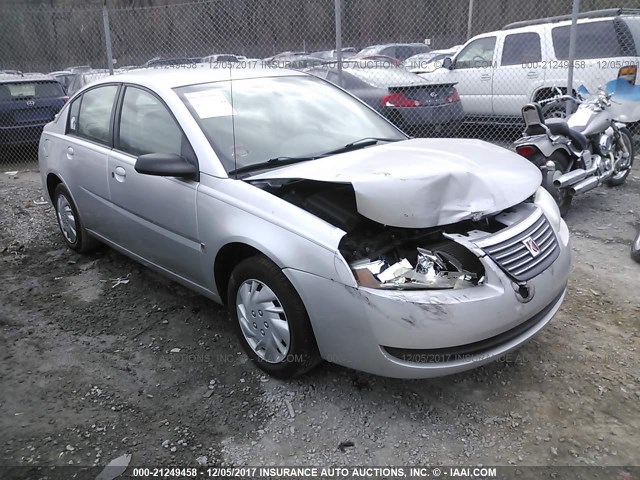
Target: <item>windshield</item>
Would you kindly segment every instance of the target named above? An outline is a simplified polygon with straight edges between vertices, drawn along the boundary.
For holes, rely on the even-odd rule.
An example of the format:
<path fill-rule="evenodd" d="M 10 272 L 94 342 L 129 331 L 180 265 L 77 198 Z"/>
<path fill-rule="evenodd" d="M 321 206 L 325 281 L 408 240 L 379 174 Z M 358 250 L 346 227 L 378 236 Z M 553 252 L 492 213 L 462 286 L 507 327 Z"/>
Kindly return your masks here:
<path fill-rule="evenodd" d="M 13 100 L 25 98 L 38 98 L 63 97 L 65 94 L 61 85 L 59 82 L 45 81 L 38 82 L 26 82 L 6 83 L 2 84 L 0 99 L 3 100 Z"/>
<path fill-rule="evenodd" d="M 279 157 L 308 157 L 338 149 L 349 143 L 370 137 L 388 138 L 401 140 L 407 138 L 387 121 L 361 102 L 325 81 L 309 75 L 299 76 L 273 77 L 233 80 L 233 103 L 231 99 L 231 84 L 227 81 L 195 85 L 178 88 L 177 92 L 200 126 L 228 172 Z"/>

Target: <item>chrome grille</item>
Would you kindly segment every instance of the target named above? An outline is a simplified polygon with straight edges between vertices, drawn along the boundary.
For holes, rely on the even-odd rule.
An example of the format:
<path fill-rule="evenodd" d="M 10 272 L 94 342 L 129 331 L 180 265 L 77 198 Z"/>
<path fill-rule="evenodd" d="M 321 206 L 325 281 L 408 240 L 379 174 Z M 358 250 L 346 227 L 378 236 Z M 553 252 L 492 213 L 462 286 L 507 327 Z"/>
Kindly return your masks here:
<path fill-rule="evenodd" d="M 522 231 L 507 239 L 494 244 L 488 245 L 484 242 L 483 249 L 500 267 L 516 281 L 526 281 L 540 274 L 554 262 L 559 254 L 559 248 L 556 236 L 544 214 L 540 214 L 539 218 L 531 225 Z M 527 248 L 524 242 L 532 238 L 539 250 L 536 256 Z"/>

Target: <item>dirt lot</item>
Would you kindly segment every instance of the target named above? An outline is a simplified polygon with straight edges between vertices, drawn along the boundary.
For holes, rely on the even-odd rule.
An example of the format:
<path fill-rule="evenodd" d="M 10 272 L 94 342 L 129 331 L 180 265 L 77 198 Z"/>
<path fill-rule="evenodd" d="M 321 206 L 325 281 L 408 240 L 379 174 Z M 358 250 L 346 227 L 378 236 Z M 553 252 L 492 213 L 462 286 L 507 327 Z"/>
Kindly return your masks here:
<path fill-rule="evenodd" d="M 567 219 L 573 234 L 574 265 L 568 295 L 558 317 L 535 340 L 505 360 L 464 374 L 426 381 L 405 381 L 381 378 L 326 364 L 304 377 L 288 383 L 266 378 L 240 352 L 225 310 L 106 248 L 85 257 L 65 249 L 50 206 L 36 204 L 42 194 L 38 173 L 21 173 L 15 180 L 1 173 L 0 184 L 0 465 L 101 465 L 125 453 L 133 454 L 132 464 L 229 465 L 387 465 L 391 464 L 492 465 L 638 465 L 640 461 L 640 266 L 629 259 L 629 244 L 640 224 L 640 177 L 637 173 L 620 189 L 602 189 L 579 198 Z M 115 284 L 125 276 L 129 283 Z"/>

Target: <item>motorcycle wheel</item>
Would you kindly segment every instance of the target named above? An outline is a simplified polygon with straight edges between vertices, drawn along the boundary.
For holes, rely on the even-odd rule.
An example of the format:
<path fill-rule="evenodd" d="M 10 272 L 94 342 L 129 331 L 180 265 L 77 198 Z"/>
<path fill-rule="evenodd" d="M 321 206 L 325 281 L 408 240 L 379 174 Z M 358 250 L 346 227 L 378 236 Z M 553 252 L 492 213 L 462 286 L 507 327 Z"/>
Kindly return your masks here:
<path fill-rule="evenodd" d="M 547 183 L 546 179 L 543 179 L 543 186 L 552 196 L 555 200 L 561 215 L 564 217 L 569 210 L 572 202 L 572 197 L 566 188 L 562 189 L 554 187 L 552 183 Z M 562 151 L 556 151 L 551 156 L 546 159 L 552 161 L 555 165 L 555 174 L 552 180 L 556 179 L 562 175 L 568 172 L 569 164 L 569 159 Z"/>
<path fill-rule="evenodd" d="M 631 170 L 633 163 L 635 154 L 632 136 L 628 129 L 622 128 L 619 132 L 623 141 L 630 153 L 630 158 L 627 170 L 624 170 L 615 172 L 611 178 L 605 182 L 610 187 L 622 185 L 626 180 Z M 617 162 L 618 155 L 622 155 L 622 151 L 618 148 L 616 148 L 614 154 Z"/>
<path fill-rule="evenodd" d="M 631 251 L 631 256 L 633 260 L 640 263 L 640 231 L 632 244 Z"/>

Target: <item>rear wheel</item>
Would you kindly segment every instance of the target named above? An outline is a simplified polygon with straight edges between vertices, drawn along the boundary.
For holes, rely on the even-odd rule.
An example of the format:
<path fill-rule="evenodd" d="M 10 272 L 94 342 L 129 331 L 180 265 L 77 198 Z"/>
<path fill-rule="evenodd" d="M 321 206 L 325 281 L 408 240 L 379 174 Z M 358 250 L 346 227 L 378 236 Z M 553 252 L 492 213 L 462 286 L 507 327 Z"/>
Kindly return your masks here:
<path fill-rule="evenodd" d="M 569 211 L 572 200 L 571 196 L 566 188 L 561 189 L 554 186 L 552 182 L 569 171 L 569 160 L 566 155 L 560 151 L 556 151 L 551 156 L 547 158 L 547 161 L 552 161 L 555 166 L 555 173 L 551 179 L 543 178 L 543 187 L 552 195 L 556 202 L 562 217 Z"/>
<path fill-rule="evenodd" d="M 631 252 L 631 256 L 636 262 L 640 262 L 640 232 L 639 232 L 634 241 L 632 245 Z"/>
<path fill-rule="evenodd" d="M 80 253 L 88 252 L 95 249 L 100 243 L 88 234 L 84 228 L 75 205 L 67 188 L 61 183 L 55 188 L 52 200 L 56 213 L 56 217 L 60 230 L 67 245 L 71 249 Z"/>
<path fill-rule="evenodd" d="M 614 162 L 619 163 L 618 167 L 611 178 L 605 182 L 609 186 L 618 186 L 624 183 L 630 173 L 634 158 L 634 149 L 633 140 L 630 132 L 625 127 L 619 130 L 620 138 L 625 145 L 630 156 L 626 159 L 622 158 L 624 152 L 617 143 L 615 144 L 614 155 Z"/>
<path fill-rule="evenodd" d="M 295 289 L 282 272 L 280 268 L 263 255 L 258 255 L 242 261 L 233 271 L 229 283 L 227 297 L 230 314 L 240 342 L 248 355 L 259 368 L 273 376 L 280 378 L 291 378 L 305 373 L 320 362 L 320 358 L 307 312 L 301 299 Z"/>

